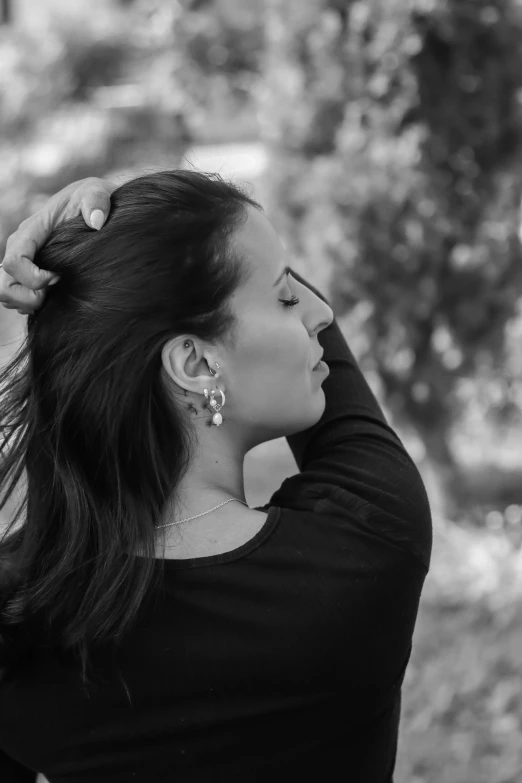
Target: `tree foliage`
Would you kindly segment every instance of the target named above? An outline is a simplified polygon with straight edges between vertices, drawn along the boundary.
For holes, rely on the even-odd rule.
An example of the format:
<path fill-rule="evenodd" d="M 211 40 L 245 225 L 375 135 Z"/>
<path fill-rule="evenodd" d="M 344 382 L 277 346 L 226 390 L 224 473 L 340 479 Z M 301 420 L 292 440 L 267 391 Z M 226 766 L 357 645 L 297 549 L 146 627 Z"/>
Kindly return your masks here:
<path fill-rule="evenodd" d="M 276 162 L 272 190 L 281 222 L 295 252 L 314 268 L 322 265 L 332 270 L 331 288 L 337 312 L 346 311 L 349 333 L 361 334 L 356 350 L 363 364 L 376 370 L 386 401 L 401 424 L 415 427 L 454 502 L 468 500 L 450 442 L 452 427 L 476 400 L 467 390 L 466 379 L 496 384 L 498 402 L 486 411 L 498 423 L 519 419 L 522 405 L 519 383 L 522 367 L 507 360 L 506 329 L 521 309 L 522 271 L 519 231 L 521 184 L 522 6 L 514 0 L 447 0 L 443 2 L 390 0 L 342 3 L 335 0 L 273 1 L 270 6 L 271 44 L 267 65 L 272 93 L 264 112 Z"/>
<path fill-rule="evenodd" d="M 34 191 L 50 193 L 75 178 L 122 168 L 177 165 L 186 142 L 251 137 L 259 126 L 273 153 L 267 179 L 273 216 L 315 283 L 330 287 L 334 306 L 343 317 L 353 347 L 364 368 L 375 372 L 385 401 L 400 425 L 417 430 L 447 489 L 457 495 L 465 485 L 450 443 L 453 431 L 462 420 L 508 427 L 521 421 L 522 344 L 520 340 L 521 276 L 519 226 L 522 69 L 521 0 L 270 0 L 261 6 L 253 0 L 134 1 L 108 4 L 103 25 L 54 26 L 51 34 L 37 38 L 7 27 L 1 36 L 0 152 L 3 156 L 0 239 L 34 208 Z M 48 176 L 31 170 L 32 143 L 59 146 L 62 158 Z M 118 90 L 131 86 L 130 100 Z"/>

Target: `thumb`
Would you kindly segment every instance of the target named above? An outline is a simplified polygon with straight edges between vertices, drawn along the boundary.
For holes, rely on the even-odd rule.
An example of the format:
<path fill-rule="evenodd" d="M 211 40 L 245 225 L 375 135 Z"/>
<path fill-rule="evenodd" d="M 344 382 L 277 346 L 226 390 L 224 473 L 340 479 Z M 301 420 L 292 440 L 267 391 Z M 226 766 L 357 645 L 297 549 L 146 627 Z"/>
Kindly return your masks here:
<path fill-rule="evenodd" d="M 101 229 L 105 222 L 110 211 L 110 192 L 102 190 L 99 186 L 96 189 L 88 190 L 82 198 L 80 206 L 82 215 L 87 225 L 97 230 Z"/>

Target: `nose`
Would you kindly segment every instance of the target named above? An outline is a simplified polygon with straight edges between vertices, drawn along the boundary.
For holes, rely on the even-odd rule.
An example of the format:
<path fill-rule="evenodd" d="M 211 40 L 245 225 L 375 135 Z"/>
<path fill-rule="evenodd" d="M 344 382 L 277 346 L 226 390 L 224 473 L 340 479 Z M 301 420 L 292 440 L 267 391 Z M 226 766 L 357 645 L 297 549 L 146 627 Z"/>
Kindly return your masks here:
<path fill-rule="evenodd" d="M 319 314 L 315 317 L 321 319 L 317 322 L 312 334 L 315 336 L 324 329 L 331 325 L 334 319 L 334 314 L 330 306 L 325 302 L 316 297 L 316 301 L 318 300 L 319 304 L 318 308 Z"/>
<path fill-rule="evenodd" d="M 334 319 L 334 314 L 331 308 L 325 300 L 322 294 L 309 283 L 304 281 L 304 279 L 292 271 L 293 275 L 297 281 L 299 288 L 298 294 L 300 298 L 304 298 L 305 306 L 303 309 L 303 316 L 307 324 L 311 336 L 315 336 L 321 331 L 331 325 Z"/>
<path fill-rule="evenodd" d="M 328 318 L 322 320 L 318 325 L 316 331 L 318 333 L 324 329 L 331 325 L 334 319 L 334 315 L 332 309 L 328 306 L 327 306 L 329 311 Z"/>

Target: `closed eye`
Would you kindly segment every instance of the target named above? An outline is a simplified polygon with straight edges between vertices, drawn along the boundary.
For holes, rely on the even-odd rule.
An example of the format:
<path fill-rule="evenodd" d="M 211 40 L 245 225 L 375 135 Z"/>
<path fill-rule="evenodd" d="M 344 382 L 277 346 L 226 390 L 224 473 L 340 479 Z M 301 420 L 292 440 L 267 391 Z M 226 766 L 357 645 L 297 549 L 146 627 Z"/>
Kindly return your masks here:
<path fill-rule="evenodd" d="M 300 301 L 300 299 L 294 295 L 293 295 L 291 299 L 279 299 L 278 301 L 282 302 L 285 306 L 286 307 L 292 307 L 297 305 Z"/>

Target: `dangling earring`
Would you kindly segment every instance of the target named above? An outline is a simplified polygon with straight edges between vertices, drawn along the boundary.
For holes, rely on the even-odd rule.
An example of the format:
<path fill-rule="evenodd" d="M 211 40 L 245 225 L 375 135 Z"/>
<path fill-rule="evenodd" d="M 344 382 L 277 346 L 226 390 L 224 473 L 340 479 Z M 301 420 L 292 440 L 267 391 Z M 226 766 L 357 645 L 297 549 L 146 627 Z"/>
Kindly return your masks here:
<path fill-rule="evenodd" d="M 222 422 L 222 416 L 219 412 L 223 407 L 225 403 L 225 396 L 224 392 L 218 389 L 219 390 L 211 390 L 210 397 L 209 406 L 212 407 L 215 412 L 212 419 L 212 423 L 216 425 L 216 426 L 220 426 Z M 214 397 L 218 391 L 222 396 L 222 404 L 217 403 Z M 205 398 L 209 399 L 208 389 L 204 389 Z"/>
<path fill-rule="evenodd" d="M 222 416 L 219 412 L 223 407 L 225 403 L 225 395 L 223 391 L 219 389 L 217 390 L 212 389 L 210 393 L 210 400 L 208 404 L 215 412 L 212 418 L 212 423 L 217 426 L 220 426 L 222 422 Z M 222 403 L 220 404 L 215 401 L 215 395 L 218 391 L 222 397 Z M 208 401 L 209 397 L 208 389 L 204 389 L 205 397 Z M 209 370 L 216 378 L 219 377 L 219 373 L 217 373 L 211 369 Z M 216 363 L 216 367 L 220 368 L 220 364 Z"/>

